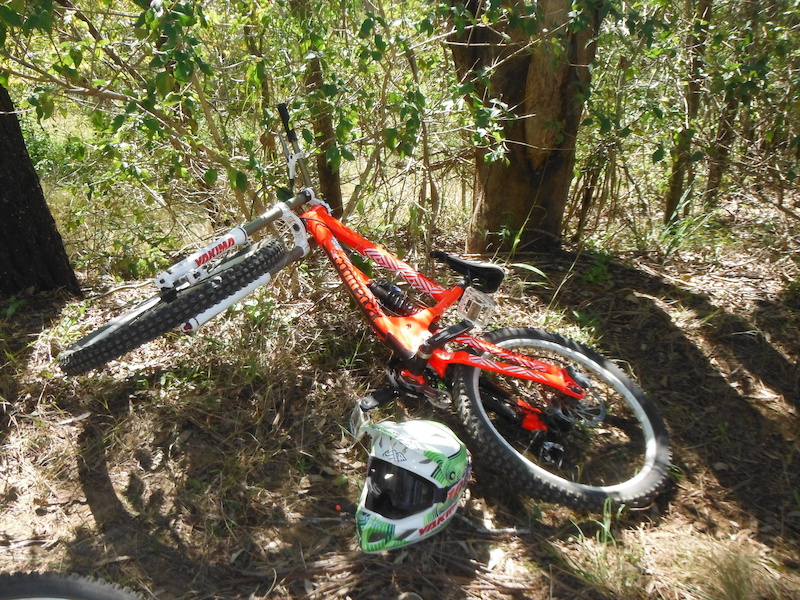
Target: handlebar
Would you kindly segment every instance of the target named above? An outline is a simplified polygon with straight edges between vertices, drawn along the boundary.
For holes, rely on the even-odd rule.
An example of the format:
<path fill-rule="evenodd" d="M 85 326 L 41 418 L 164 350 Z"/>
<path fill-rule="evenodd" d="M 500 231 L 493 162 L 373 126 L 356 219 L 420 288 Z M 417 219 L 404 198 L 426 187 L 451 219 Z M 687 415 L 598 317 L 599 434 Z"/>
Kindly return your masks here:
<path fill-rule="evenodd" d="M 292 171 L 294 160 L 299 165 L 305 187 L 311 187 L 312 183 L 311 178 L 304 160 L 304 155 L 300 148 L 297 135 L 290 122 L 288 107 L 285 103 L 280 103 L 277 108 L 293 153 L 291 156 L 287 156 L 290 162 L 290 174 Z M 293 184 L 293 180 L 290 182 Z"/>
<path fill-rule="evenodd" d="M 285 103 L 279 103 L 278 106 L 278 110 L 289 141 L 289 142 L 293 144 L 297 142 L 297 137 L 296 133 L 290 124 L 288 108 Z"/>

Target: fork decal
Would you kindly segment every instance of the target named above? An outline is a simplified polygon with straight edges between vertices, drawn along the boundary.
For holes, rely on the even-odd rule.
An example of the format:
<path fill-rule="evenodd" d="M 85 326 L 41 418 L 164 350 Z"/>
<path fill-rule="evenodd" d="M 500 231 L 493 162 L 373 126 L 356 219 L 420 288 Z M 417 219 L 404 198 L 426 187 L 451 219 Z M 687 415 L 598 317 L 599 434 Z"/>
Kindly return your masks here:
<path fill-rule="evenodd" d="M 198 267 L 204 264 L 221 253 L 235 245 L 235 241 L 233 237 L 228 237 L 217 245 L 196 258 L 194 260 Z"/>

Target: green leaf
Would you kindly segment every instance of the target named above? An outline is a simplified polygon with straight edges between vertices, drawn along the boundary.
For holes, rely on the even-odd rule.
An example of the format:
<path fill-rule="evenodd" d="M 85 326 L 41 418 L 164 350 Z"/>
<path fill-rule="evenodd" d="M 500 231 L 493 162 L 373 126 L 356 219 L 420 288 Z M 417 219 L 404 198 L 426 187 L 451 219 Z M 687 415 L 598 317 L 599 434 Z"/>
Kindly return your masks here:
<path fill-rule="evenodd" d="M 120 114 L 116 115 L 109 126 L 110 131 L 117 131 L 122 126 L 126 119 L 126 114 Z"/>
<path fill-rule="evenodd" d="M 40 30 L 48 32 L 52 30 L 53 21 L 52 4 L 47 2 L 43 2 L 36 12 L 30 15 L 24 23 L 24 29 L 27 31 Z"/>
<path fill-rule="evenodd" d="M 459 86 L 456 93 L 459 95 L 466 95 L 472 93 L 476 88 L 474 81 L 468 80 Z"/>
<path fill-rule="evenodd" d="M 318 33 L 314 32 L 309 32 L 309 36 L 312 47 L 319 49 L 324 48 L 325 44 L 325 38 Z"/>
<path fill-rule="evenodd" d="M 374 21 L 368 17 L 363 22 L 359 31 L 358 36 L 361 39 L 366 39 L 369 35 L 372 30 L 374 25 Z"/>
<path fill-rule="evenodd" d="M 246 191 L 248 182 L 246 174 L 239 170 L 229 169 L 228 172 L 228 177 L 231 187 L 235 190 Z"/>
<path fill-rule="evenodd" d="M 169 93 L 173 88 L 175 84 L 175 79 L 170 73 L 166 72 L 161 72 L 156 75 L 155 82 L 156 88 L 160 94 L 165 95 Z"/>
<path fill-rule="evenodd" d="M 326 158 L 328 162 L 333 173 L 338 173 L 340 169 L 341 162 L 342 156 L 340 151 L 337 146 L 331 146 L 326 152 Z"/>
<path fill-rule="evenodd" d="M 511 263 L 510 266 L 530 271 L 546 279 L 548 278 L 546 273 L 540 269 L 532 265 L 525 263 Z"/>
<path fill-rule="evenodd" d="M 96 129 L 100 130 L 105 129 L 106 125 L 106 120 L 105 115 L 101 110 L 95 110 L 90 113 L 89 119 L 91 123 Z"/>
<path fill-rule="evenodd" d="M 433 25 L 429 18 L 426 17 L 418 23 L 417 28 L 419 32 L 423 34 L 432 35 L 435 30 Z"/>
<path fill-rule="evenodd" d="M 69 48 L 69 55 L 72 60 L 74 67 L 77 68 L 79 67 L 81 63 L 83 58 L 81 49 L 76 47 Z"/>
<path fill-rule="evenodd" d="M 46 119 L 52 116 L 55 106 L 54 101 L 49 91 L 46 90 L 40 91 L 36 94 L 31 96 L 28 100 L 29 103 L 36 108 L 37 119 L 41 120 Z"/>
<path fill-rule="evenodd" d="M 183 83 L 188 82 L 191 77 L 194 70 L 194 63 L 190 60 L 186 60 L 179 62 L 175 65 L 174 74 L 176 81 Z"/>
<path fill-rule="evenodd" d="M 142 119 L 142 123 L 146 129 L 152 133 L 156 134 L 161 132 L 161 126 L 158 120 L 149 116 L 147 116 Z"/>
<path fill-rule="evenodd" d="M 204 180 L 207 185 L 210 186 L 214 185 L 218 179 L 218 171 L 215 169 L 207 169 L 204 174 Z"/>
<path fill-rule="evenodd" d="M 12 27 L 20 27 L 23 22 L 19 13 L 6 4 L 0 5 L 0 22 Z"/>
<path fill-rule="evenodd" d="M 203 74 L 210 77 L 214 75 L 214 71 L 210 64 L 209 64 L 198 57 L 196 57 L 196 63 Z"/>
<path fill-rule="evenodd" d="M 396 148 L 398 137 L 398 133 L 397 129 L 392 128 L 388 128 L 382 131 L 384 141 L 386 146 L 392 149 Z"/>

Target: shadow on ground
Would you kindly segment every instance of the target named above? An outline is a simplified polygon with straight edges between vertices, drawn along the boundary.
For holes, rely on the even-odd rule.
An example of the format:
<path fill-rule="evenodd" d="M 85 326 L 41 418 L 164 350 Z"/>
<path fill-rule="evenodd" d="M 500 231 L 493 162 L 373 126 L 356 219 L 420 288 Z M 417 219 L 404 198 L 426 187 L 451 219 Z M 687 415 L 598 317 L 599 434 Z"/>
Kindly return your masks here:
<path fill-rule="evenodd" d="M 514 598 L 613 598 L 586 584 L 552 542 L 591 529 L 596 517 L 553 525 L 533 521 L 522 538 L 481 531 L 460 520 L 430 541 L 390 555 L 366 556 L 355 550 L 352 510 L 363 470 L 354 457 L 359 450 L 332 443 L 341 439 L 344 416 L 322 402 L 342 381 L 321 385 L 317 376 L 289 370 L 239 378 L 214 360 L 201 364 L 209 380 L 227 381 L 225 391 L 168 386 L 165 381 L 188 379 L 193 366 L 174 360 L 169 368 L 157 368 L 121 378 L 99 376 L 65 384 L 54 401 L 65 414 L 79 420 L 74 459 L 77 482 L 92 518 L 60 532 L 61 544 L 40 551 L 67 551 L 61 560 L 62 569 L 101 576 L 161 598 L 321 597 L 390 598 L 413 591 L 425 598 L 459 598 L 485 593 Z M 593 257 L 562 254 L 532 257 L 530 261 L 547 273 L 553 285 L 527 288 L 526 293 L 577 321 L 594 324 L 601 351 L 628 365 L 661 408 L 673 437 L 676 483 L 654 508 L 632 516 L 631 523 L 658 523 L 669 510 L 681 512 L 698 530 L 712 532 L 744 518 L 764 543 L 798 542 L 800 524 L 797 420 L 785 408 L 798 409 L 797 341 L 798 315 L 778 298 L 765 298 L 752 315 L 737 314 L 714 304 L 709 296 L 676 284 L 657 274 L 610 262 L 603 281 L 588 284 L 585 275 L 596 267 Z M 12 411 L 31 409 L 22 400 L 14 401 L 19 389 L 14 374 L 29 354 L 22 340 L 52 325 L 62 304 L 52 302 L 14 323 L 13 345 L 3 342 L 16 362 L 4 365 L 1 391 L 8 402 L 2 424 L 3 440 L 14 425 Z M 509 515 L 529 511 L 529 501 L 492 476 L 477 472 L 473 495 Z M 517 577 L 488 568 L 491 550 L 512 540 L 535 569 Z M 334 372 L 340 365 L 333 356 L 315 368 Z M 349 472 L 333 459 L 346 455 Z"/>
<path fill-rule="evenodd" d="M 703 485 L 709 491 L 695 504 L 691 498 L 679 497 L 680 508 L 693 514 L 701 530 L 714 530 L 720 517 L 738 520 L 745 514 L 758 520 L 741 524 L 754 530 L 768 543 L 777 537 L 800 542 L 800 507 L 796 496 L 800 481 L 797 411 L 800 407 L 800 342 L 797 337 L 800 314 L 777 298 L 758 298 L 752 315 L 715 304 L 707 294 L 694 291 L 654 272 L 611 262 L 598 283 L 596 257 L 564 253 L 530 258 L 531 262 L 547 273 L 552 285 L 532 288 L 541 301 L 582 325 L 592 322 L 603 353 L 629 365 L 648 394 L 656 400 L 672 433 L 678 490 L 686 483 Z"/>

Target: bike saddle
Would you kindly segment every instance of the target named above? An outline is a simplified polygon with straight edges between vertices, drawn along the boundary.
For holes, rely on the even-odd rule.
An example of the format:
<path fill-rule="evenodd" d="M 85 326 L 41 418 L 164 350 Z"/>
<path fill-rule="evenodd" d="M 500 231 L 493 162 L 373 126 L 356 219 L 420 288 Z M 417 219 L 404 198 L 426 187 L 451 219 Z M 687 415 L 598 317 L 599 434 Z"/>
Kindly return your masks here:
<path fill-rule="evenodd" d="M 481 291 L 488 293 L 494 292 L 500 287 L 505 275 L 505 271 L 500 267 L 494 264 L 466 260 L 446 253 L 442 251 L 432 251 L 431 257 L 445 263 L 451 268 L 458 273 L 465 276 L 471 284 Z"/>

